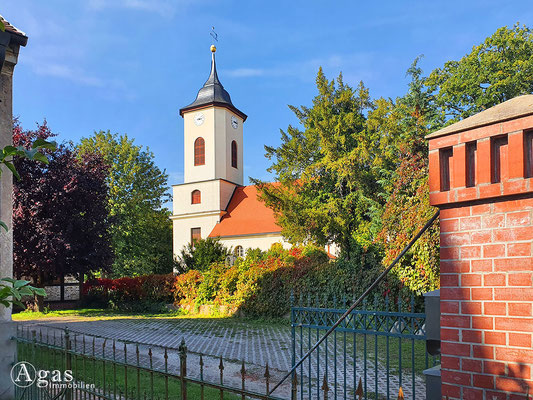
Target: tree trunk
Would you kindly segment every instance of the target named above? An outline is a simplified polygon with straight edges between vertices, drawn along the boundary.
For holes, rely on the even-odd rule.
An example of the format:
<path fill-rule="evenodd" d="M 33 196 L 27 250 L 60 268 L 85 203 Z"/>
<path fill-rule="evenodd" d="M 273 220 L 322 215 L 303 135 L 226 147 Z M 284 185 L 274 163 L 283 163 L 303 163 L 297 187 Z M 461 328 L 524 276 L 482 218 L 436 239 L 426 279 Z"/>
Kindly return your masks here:
<path fill-rule="evenodd" d="M 35 294 L 34 297 L 34 311 L 43 312 L 44 308 L 44 300 L 43 296 L 40 296 Z M 35 286 L 39 288 L 43 288 L 44 286 L 44 278 L 42 273 L 39 273 L 34 280 L 35 282 Z"/>

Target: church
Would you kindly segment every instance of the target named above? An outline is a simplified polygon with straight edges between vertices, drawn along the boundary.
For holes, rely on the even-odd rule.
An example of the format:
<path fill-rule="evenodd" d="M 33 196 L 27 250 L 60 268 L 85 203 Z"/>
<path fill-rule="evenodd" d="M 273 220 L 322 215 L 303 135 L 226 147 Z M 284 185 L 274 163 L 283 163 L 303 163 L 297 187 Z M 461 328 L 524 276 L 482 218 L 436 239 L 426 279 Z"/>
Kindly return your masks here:
<path fill-rule="evenodd" d="M 257 188 L 253 185 L 243 186 L 243 125 L 247 118 L 246 114 L 233 105 L 229 94 L 222 85 L 217 74 L 215 58 L 216 46 L 211 46 L 212 58 L 210 76 L 198 93 L 194 102 L 180 109 L 180 113 L 184 121 L 184 184 L 173 185 L 173 243 L 174 255 L 179 256 L 182 249 L 189 243 L 201 238 L 216 237 L 227 247 L 233 249 L 235 255 L 243 256 L 248 248 L 267 250 L 275 243 L 280 243 L 287 248 L 291 245 L 283 239 L 280 228 L 276 223 L 273 211 L 257 198 Z"/>

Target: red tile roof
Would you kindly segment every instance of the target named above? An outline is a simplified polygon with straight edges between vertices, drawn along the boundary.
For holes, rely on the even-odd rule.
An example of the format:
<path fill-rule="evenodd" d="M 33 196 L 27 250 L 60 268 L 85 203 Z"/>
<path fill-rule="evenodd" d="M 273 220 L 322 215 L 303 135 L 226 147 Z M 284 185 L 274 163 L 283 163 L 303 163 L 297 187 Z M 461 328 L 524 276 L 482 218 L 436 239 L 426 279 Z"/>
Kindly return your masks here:
<path fill-rule="evenodd" d="M 27 37 L 26 33 L 25 33 L 17 28 L 11 24 L 1 15 L 0 16 L 0 20 L 4 23 L 5 29 L 8 33 L 9 32 L 25 37 Z"/>
<path fill-rule="evenodd" d="M 210 234 L 209 237 L 261 234 L 268 233 L 277 233 L 281 232 L 281 228 L 277 225 L 273 211 L 269 208 L 261 201 L 257 198 L 257 189 L 255 185 L 251 185 L 236 188 L 226 210 L 228 212 L 222 218 L 220 222 L 214 228 Z"/>

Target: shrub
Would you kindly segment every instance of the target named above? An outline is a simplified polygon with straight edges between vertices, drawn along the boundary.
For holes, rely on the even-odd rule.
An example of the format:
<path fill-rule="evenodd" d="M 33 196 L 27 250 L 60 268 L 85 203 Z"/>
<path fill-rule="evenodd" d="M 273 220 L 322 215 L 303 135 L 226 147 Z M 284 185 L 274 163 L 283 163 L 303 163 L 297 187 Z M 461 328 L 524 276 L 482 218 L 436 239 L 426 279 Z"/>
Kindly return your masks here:
<path fill-rule="evenodd" d="M 279 246 L 273 246 L 268 252 L 248 251 L 245 258 L 239 258 L 233 266 L 217 263 L 212 264 L 210 268 L 204 271 L 189 271 L 176 277 L 174 288 L 174 296 L 177 303 L 195 309 L 202 305 L 224 305 L 241 310 L 245 315 L 253 317 L 282 317 L 290 311 L 292 293 L 296 302 L 301 299 L 305 304 L 310 297 L 312 304 L 331 305 L 332 299 L 336 298 L 337 304 L 348 303 L 363 293 L 383 270 L 383 266 L 379 262 L 379 255 L 373 250 L 358 254 L 352 254 L 349 261 L 342 259 L 331 261 L 323 250 L 312 246 L 297 247 L 287 250 Z M 378 286 L 370 297 L 369 302 L 376 301 L 378 308 L 384 308 L 386 295 L 390 298 L 390 302 L 396 302 L 400 296 L 409 298 L 410 293 L 394 276 L 390 276 Z"/>
<path fill-rule="evenodd" d="M 100 307 L 107 307 L 123 311 L 144 312 L 159 312 L 163 310 L 165 305 L 172 301 L 173 284 L 174 278 L 172 274 L 166 275 L 148 275 L 131 278 L 127 277 L 115 279 L 96 279 L 86 282 L 83 287 L 83 295 L 82 300 L 83 304 Z"/>
<path fill-rule="evenodd" d="M 230 254 L 230 250 L 225 247 L 217 238 L 208 238 L 195 241 L 194 246 L 189 243 L 188 245 L 181 250 L 180 264 L 182 271 L 192 270 L 203 271 L 207 270 L 211 264 L 218 262 L 224 262 L 226 257 Z"/>

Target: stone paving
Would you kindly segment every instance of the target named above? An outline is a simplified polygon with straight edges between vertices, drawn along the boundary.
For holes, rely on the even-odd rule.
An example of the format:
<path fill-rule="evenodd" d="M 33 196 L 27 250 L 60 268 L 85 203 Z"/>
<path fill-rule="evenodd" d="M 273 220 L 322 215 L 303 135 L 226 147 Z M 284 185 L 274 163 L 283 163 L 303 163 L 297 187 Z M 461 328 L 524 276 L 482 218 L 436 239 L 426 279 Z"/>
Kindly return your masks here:
<path fill-rule="evenodd" d="M 141 365 L 147 362 L 148 348 L 152 348 L 155 369 L 164 370 L 163 347 L 169 350 L 169 371 L 179 371 L 179 362 L 177 350 L 182 340 L 185 340 L 189 352 L 188 361 L 188 375 L 198 377 L 199 354 L 204 354 L 205 370 L 205 380 L 219 382 L 219 357 L 223 357 L 225 364 L 224 376 L 226 384 L 240 388 L 241 382 L 240 368 L 243 360 L 246 366 L 247 387 L 261 393 L 265 392 L 264 368 L 268 363 L 272 377 L 271 382 L 276 383 L 291 366 L 291 331 L 289 326 L 250 323 L 226 319 L 148 319 L 118 318 L 103 320 L 72 317 L 68 318 L 49 318 L 41 320 L 21 321 L 22 325 L 31 329 L 44 330 L 44 333 L 67 327 L 74 333 L 96 336 L 141 344 Z M 345 394 L 352 399 L 358 379 L 365 376 L 361 354 L 357 354 L 354 380 L 353 356 L 352 348 L 348 347 L 345 360 L 342 345 L 338 344 L 336 350 L 331 340 L 328 344 L 328 381 L 331 396 L 333 397 L 335 370 L 333 366 L 337 363 L 337 396 L 342 399 Z M 383 363 L 370 361 L 366 373 L 368 393 L 374 392 L 377 384 L 379 394 L 386 396 L 388 387 L 391 398 L 396 397 L 399 386 L 399 377 L 392 374 L 387 382 Z M 318 372 L 316 354 L 312 357 L 311 366 L 307 361 L 298 372 L 303 374 L 303 398 L 310 398 L 307 387 L 312 386 L 316 397 L 316 388 L 323 385 L 325 347 L 320 347 L 320 368 Z M 422 377 L 414 375 L 415 397 L 422 400 L 425 396 L 425 384 Z M 406 398 L 413 399 L 413 382 L 411 374 L 403 377 L 403 387 Z M 290 385 L 284 385 L 275 393 L 282 398 L 290 398 Z M 135 348 L 127 347 L 128 361 L 135 363 Z M 97 339 L 96 349 L 100 349 L 104 339 Z M 116 357 L 124 357 L 123 351 L 119 349 Z M 342 374 L 346 362 L 346 377 Z M 377 367 L 378 373 L 377 380 L 375 373 Z M 106 355 L 112 353 L 106 349 Z"/>

